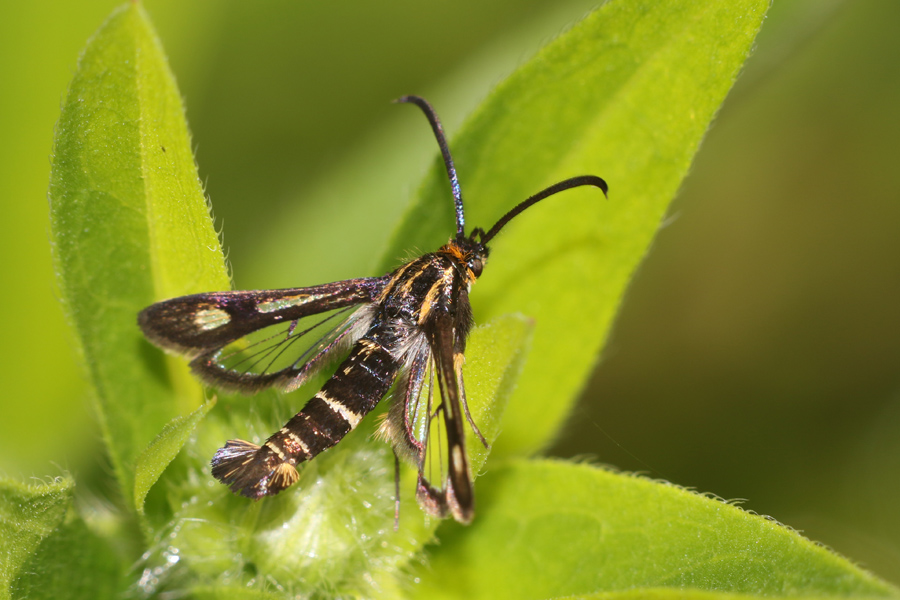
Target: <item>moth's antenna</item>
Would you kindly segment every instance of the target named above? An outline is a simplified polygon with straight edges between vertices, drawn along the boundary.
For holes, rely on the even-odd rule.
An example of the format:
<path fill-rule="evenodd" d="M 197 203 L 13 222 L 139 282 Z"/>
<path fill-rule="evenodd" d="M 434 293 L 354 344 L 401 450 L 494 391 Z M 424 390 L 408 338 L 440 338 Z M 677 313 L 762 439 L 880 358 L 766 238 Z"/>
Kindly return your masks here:
<path fill-rule="evenodd" d="M 486 244 L 511 220 L 525 210 L 540 201 L 546 198 L 562 191 L 581 186 L 591 185 L 597 187 L 603 191 L 604 195 L 607 195 L 608 187 L 605 181 L 599 177 L 590 175 L 584 175 L 570 178 L 550 186 L 525 200 L 512 209 L 497 222 L 487 233 L 482 235 L 480 240 L 482 244 Z"/>
<path fill-rule="evenodd" d="M 407 95 L 393 101 L 397 103 L 412 103 L 418 106 L 425 114 L 429 121 L 440 148 L 448 176 L 450 181 L 455 204 L 457 227 L 457 238 L 463 238 L 465 225 L 462 195 L 456 171 L 444 133 L 441 123 L 433 107 L 424 99 L 415 95 Z"/>

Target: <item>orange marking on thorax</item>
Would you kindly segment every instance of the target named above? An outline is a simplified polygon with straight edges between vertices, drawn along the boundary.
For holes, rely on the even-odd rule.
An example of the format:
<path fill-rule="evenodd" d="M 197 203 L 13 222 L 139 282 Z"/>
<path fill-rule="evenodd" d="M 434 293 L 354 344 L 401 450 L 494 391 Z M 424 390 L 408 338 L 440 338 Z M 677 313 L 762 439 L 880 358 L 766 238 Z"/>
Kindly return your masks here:
<path fill-rule="evenodd" d="M 468 265 L 469 257 L 470 259 L 469 253 L 465 252 L 452 240 L 439 249 L 438 253 L 443 253 L 458 261 L 465 269 L 465 276 L 469 285 L 476 280 L 474 273 Z"/>

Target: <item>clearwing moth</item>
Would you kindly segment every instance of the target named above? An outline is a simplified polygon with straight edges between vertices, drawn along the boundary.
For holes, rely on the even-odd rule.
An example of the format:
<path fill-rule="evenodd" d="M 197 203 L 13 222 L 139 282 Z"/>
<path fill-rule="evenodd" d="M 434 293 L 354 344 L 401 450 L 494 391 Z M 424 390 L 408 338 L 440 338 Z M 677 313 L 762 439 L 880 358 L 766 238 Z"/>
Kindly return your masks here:
<path fill-rule="evenodd" d="M 224 390 L 252 393 L 271 387 L 284 391 L 296 390 L 317 371 L 343 358 L 333 375 L 294 417 L 260 446 L 244 440 L 230 440 L 211 458 L 212 474 L 234 492 L 255 499 L 277 494 L 298 480 L 297 465 L 336 445 L 394 386 L 393 402 L 378 433 L 392 444 L 395 453 L 418 467 L 416 499 L 427 514 L 442 518 L 451 515 L 459 522 L 470 523 L 474 513 L 473 481 L 466 451 L 463 418 L 483 444 L 487 444 L 468 412 L 462 371 L 466 340 L 473 323 L 468 294 L 488 259 L 490 242 L 509 221 L 534 204 L 554 194 L 577 186 L 594 186 L 607 193 L 605 180 L 591 175 L 572 177 L 542 190 L 514 207 L 486 232 L 478 227 L 466 236 L 462 196 L 455 168 L 439 119 L 430 104 L 418 96 L 404 96 L 395 102 L 415 104 L 426 114 L 440 148 L 455 202 L 456 235 L 437 251 L 417 257 L 384 276 L 353 279 L 304 288 L 203 293 L 174 298 L 153 304 L 139 313 L 138 322 L 147 338 L 161 348 L 190 358 L 190 369 L 205 383 Z M 431 460 L 442 461 L 437 481 L 431 481 Z"/>

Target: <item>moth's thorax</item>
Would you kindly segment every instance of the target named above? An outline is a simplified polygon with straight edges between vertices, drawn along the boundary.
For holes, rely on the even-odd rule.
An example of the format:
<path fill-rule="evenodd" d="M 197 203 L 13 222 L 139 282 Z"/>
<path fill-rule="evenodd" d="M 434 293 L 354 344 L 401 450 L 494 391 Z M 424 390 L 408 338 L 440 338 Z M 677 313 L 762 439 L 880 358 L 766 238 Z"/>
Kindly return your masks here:
<path fill-rule="evenodd" d="M 469 320 L 468 291 L 481 271 L 486 255 L 484 248 L 479 244 L 464 239 L 450 241 L 435 252 L 426 254 L 407 263 L 393 273 L 378 302 L 380 309 L 385 317 L 421 326 L 441 311 L 455 315 L 464 320 Z"/>

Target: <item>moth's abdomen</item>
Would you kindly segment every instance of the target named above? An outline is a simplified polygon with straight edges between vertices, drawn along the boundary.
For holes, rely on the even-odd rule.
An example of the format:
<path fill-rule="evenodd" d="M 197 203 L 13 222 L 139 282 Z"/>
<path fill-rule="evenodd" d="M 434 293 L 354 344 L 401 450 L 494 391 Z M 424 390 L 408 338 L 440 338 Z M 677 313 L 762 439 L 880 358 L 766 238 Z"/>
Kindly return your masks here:
<path fill-rule="evenodd" d="M 349 432 L 375 407 L 391 386 L 400 366 L 399 362 L 377 341 L 379 337 L 378 327 L 357 342 L 348 357 L 324 386 L 303 408 L 261 446 L 241 440 L 233 440 L 217 451 L 211 462 L 213 475 L 234 492 L 250 498 L 258 499 L 266 495 L 274 495 L 293 484 L 299 477 L 295 465 L 310 459 L 338 443 Z"/>

